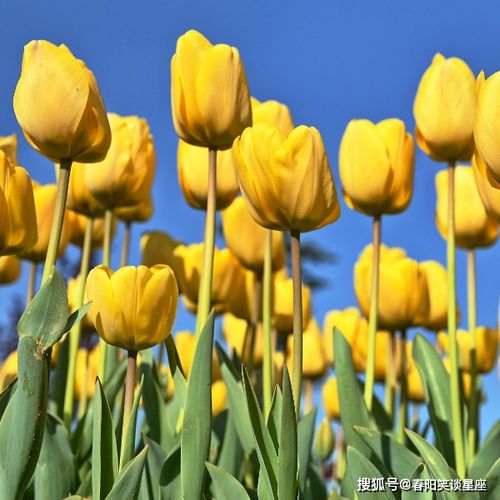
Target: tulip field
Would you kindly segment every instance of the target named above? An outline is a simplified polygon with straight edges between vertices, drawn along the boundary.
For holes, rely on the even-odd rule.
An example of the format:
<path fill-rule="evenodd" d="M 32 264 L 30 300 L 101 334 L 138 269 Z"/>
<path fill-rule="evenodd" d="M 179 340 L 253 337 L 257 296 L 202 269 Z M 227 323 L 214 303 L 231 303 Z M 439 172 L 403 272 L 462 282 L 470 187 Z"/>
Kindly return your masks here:
<path fill-rule="evenodd" d="M 152 121 L 145 115 L 109 107 L 90 53 L 70 42 L 36 39 L 25 43 L 11 102 L 21 134 L 0 136 L 0 282 L 2 298 L 17 291 L 23 268 L 28 276 L 18 312 L 0 302 L 0 362 L 0 500 L 165 500 L 480 499 L 500 500 L 500 419 L 498 389 L 499 323 L 483 324 L 484 305 L 479 298 L 481 250 L 497 244 L 500 219 L 500 72 L 475 74 L 463 58 L 437 52 L 419 72 L 412 103 L 414 129 L 398 116 L 372 120 L 353 113 L 345 124 L 338 150 L 331 149 L 320 127 L 299 124 L 292 106 L 276 98 L 256 99 L 251 89 L 252 76 L 245 65 L 247 54 L 217 36 L 191 28 L 169 41 L 170 81 L 161 98 L 170 105 L 163 125 L 174 133 L 178 149 L 165 160 Z M 412 259 L 412 250 L 386 243 L 384 225 L 409 209 L 416 190 L 420 153 L 435 167 L 435 220 L 414 220 L 406 231 L 431 223 L 441 239 L 442 252 L 424 260 Z M 354 212 L 370 232 L 351 226 L 349 232 L 363 235 L 348 282 L 334 282 L 334 288 L 351 290 L 356 301 L 347 308 L 332 301 L 326 314 L 318 316 L 317 296 L 331 281 L 319 279 L 323 262 L 337 263 L 336 241 L 308 239 Z M 38 174 L 19 160 L 25 150 L 50 162 L 53 182 L 37 182 Z M 148 227 L 156 211 L 169 202 L 163 186 L 164 178 L 182 195 L 183 204 Z M 200 213 L 199 241 L 187 241 L 178 230 L 186 209 Z M 498 299 L 498 276 L 491 272 L 487 283 Z M 466 301 L 459 300 L 459 288 L 466 286 Z"/>

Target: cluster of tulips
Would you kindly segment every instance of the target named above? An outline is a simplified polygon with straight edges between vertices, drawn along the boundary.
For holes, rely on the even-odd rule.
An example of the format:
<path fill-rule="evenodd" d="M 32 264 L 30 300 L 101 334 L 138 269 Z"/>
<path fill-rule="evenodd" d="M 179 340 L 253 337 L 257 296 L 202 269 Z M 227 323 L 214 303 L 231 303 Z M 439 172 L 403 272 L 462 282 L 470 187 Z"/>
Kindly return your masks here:
<path fill-rule="evenodd" d="M 56 165 L 56 184 L 38 185 L 16 161 L 17 137 L 0 138 L 0 283 L 12 283 L 20 275 L 20 258 L 30 263 L 26 309 L 18 324 L 19 344 L 0 369 L 0 498 L 7 500 L 25 498 L 163 499 L 240 498 L 286 499 L 355 498 L 360 478 L 394 477 L 400 479 L 487 479 L 489 499 L 500 495 L 500 426 L 497 422 L 479 447 L 478 422 L 483 392 L 480 375 L 495 368 L 499 330 L 476 325 L 476 249 L 495 244 L 500 218 L 500 74 L 475 77 L 463 60 L 436 55 L 420 82 L 414 104 L 417 144 L 433 159 L 448 166 L 436 175 L 436 224 L 447 245 L 447 269 L 436 261 L 416 262 L 402 249 L 382 245 L 381 216 L 404 212 L 413 196 L 415 141 L 400 119 L 350 121 L 341 140 L 338 170 L 347 206 L 373 218 L 373 242 L 361 251 L 352 274 L 359 307 L 328 311 L 321 329 L 312 312 L 312 291 L 301 278 L 301 235 L 335 222 L 341 214 L 339 201 L 323 139 L 316 127 L 295 126 L 287 106 L 274 100 L 263 102 L 251 97 L 238 49 L 225 45 L 213 45 L 195 30 L 179 37 L 171 63 L 172 122 L 179 137 L 177 160 L 179 185 L 189 206 L 206 212 L 203 243 L 186 244 L 164 231 L 144 232 L 141 238 L 142 265 L 128 266 L 132 225 L 151 219 L 156 156 L 152 134 L 145 118 L 107 113 L 93 73 L 65 47 L 38 40 L 26 45 L 13 103 L 16 116 L 28 143 Z M 467 330 L 456 329 L 461 316 L 456 301 L 455 247 L 467 250 L 468 279 Z M 65 283 L 55 264 L 70 242 L 81 248 L 80 272 Z M 196 317 L 193 331 L 172 332 L 179 298 Z M 118 222 L 124 225 L 120 267 L 113 270 L 111 246 Z M 320 383 L 325 417 L 317 426 L 313 394 L 316 383 Z M 221 212 L 222 231 L 227 248 L 216 248 L 217 211 Z M 409 329 L 417 327 L 435 333 L 435 346 L 419 333 L 409 340 Z M 214 341 L 215 316 L 220 316 L 225 347 Z M 102 264 L 90 269 L 92 251 L 102 247 Z M 384 402 L 375 394 L 375 382 L 384 383 Z M 385 491 L 382 498 L 401 498 L 401 493 Z M 407 415 L 410 402 L 416 406 L 412 423 Z M 43 275 L 37 288 L 37 267 L 43 263 Z M 426 403 L 428 421 L 416 410 Z M 285 241 L 290 238 L 289 277 Z"/>

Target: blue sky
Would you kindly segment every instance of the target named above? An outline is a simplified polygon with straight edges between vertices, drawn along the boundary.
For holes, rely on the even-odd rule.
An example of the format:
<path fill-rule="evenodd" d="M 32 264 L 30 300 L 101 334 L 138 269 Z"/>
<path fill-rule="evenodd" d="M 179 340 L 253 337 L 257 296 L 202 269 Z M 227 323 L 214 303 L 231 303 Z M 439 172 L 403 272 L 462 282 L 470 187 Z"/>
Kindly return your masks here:
<path fill-rule="evenodd" d="M 156 210 L 153 220 L 134 231 L 132 262 L 139 263 L 138 240 L 141 230 L 163 228 L 184 241 L 201 241 L 203 214 L 186 206 L 178 185 L 176 171 L 176 137 L 170 115 L 170 59 L 175 50 L 176 38 L 190 28 L 198 29 L 214 43 L 227 43 L 238 47 L 244 62 L 252 94 L 260 100 L 276 99 L 288 104 L 296 124 L 315 125 L 322 132 L 338 188 L 338 149 L 341 136 L 348 121 L 353 118 L 366 118 L 376 121 L 390 117 L 402 118 L 410 130 L 414 129 L 413 100 L 420 77 L 436 52 L 463 58 L 476 74 L 483 68 L 488 75 L 500 69 L 500 44 L 497 25 L 490 20 L 500 16 L 500 5 L 491 1 L 390 2 L 386 1 L 252 1 L 147 1 L 114 0 L 86 2 L 3 0 L 3 12 L 7 19 L 0 31 L 0 135 L 17 132 L 19 139 L 19 160 L 39 182 L 53 182 L 53 168 L 49 162 L 32 150 L 23 138 L 12 109 L 12 96 L 19 75 L 23 46 L 33 39 L 46 39 L 58 44 L 64 43 L 94 71 L 108 110 L 122 114 L 137 114 L 148 119 L 155 138 L 158 160 L 154 195 Z M 385 244 L 404 247 L 412 258 L 445 261 L 445 245 L 434 224 L 435 191 L 434 176 L 444 166 L 433 163 L 419 149 L 416 156 L 415 189 L 412 204 L 404 214 L 384 218 L 382 238 Z M 304 240 L 318 240 L 338 256 L 337 263 L 323 267 L 332 286 L 314 296 L 314 311 L 320 322 L 327 310 L 356 304 L 352 286 L 352 267 L 359 253 L 371 238 L 371 221 L 367 217 L 349 210 L 342 201 L 342 216 L 334 225 L 304 236 Z M 478 324 L 495 325 L 499 295 L 500 253 L 497 247 L 478 251 Z M 494 373 L 485 378 L 489 394 L 484 413 L 484 424 L 487 429 L 498 415 L 498 375 Z M 466 325 L 465 252 L 458 251 L 458 289 L 463 325 Z M 180 328 L 192 328 L 192 318 L 181 312 L 178 322 Z M 9 304 L 11 289 L 0 289 L 1 308 Z M 24 295 L 26 270 L 16 290 Z"/>

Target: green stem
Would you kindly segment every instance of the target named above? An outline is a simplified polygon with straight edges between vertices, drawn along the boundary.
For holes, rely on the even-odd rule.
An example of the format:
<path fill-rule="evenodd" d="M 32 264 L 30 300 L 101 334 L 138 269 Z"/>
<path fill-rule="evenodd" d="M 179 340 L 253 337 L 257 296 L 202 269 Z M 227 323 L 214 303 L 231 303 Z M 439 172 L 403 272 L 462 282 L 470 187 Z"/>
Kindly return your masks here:
<path fill-rule="evenodd" d="M 137 357 L 137 351 L 128 351 L 128 360 L 126 378 L 124 405 L 121 442 L 120 459 L 120 464 L 119 469 L 121 470 L 125 464 L 123 462 L 128 428 L 130 421 L 130 416 L 134 398 L 134 392 L 136 375 Z"/>
<path fill-rule="evenodd" d="M 123 239 L 121 256 L 120 267 L 125 267 L 128 263 L 130 247 L 131 233 L 131 222 L 125 222 L 124 234 Z"/>
<path fill-rule="evenodd" d="M 211 295 L 213 272 L 213 267 L 215 244 L 216 216 L 216 187 L 217 171 L 216 167 L 217 159 L 217 150 L 209 148 L 208 182 L 207 205 L 205 227 L 202 275 L 199 287 L 196 329 L 196 338 L 199 338 L 201 331 L 207 320 L 210 311 L 211 301 Z"/>
<path fill-rule="evenodd" d="M 467 280 L 468 302 L 468 310 L 469 332 L 471 336 L 470 362 L 471 372 L 471 393 L 469 403 L 468 442 L 468 465 L 471 466 L 476 453 L 477 441 L 477 425 L 479 418 L 479 395 L 480 387 L 479 378 L 477 372 L 477 333 L 476 329 L 477 325 L 476 312 L 476 267 L 474 250 L 470 249 L 467 254 Z"/>
<path fill-rule="evenodd" d="M 302 296 L 301 261 L 300 248 L 300 232 L 291 230 L 291 256 L 292 272 L 293 294 L 293 350 L 292 381 L 296 418 L 299 419 L 302 377 L 303 340 L 302 335 L 303 325 Z"/>
<path fill-rule="evenodd" d="M 399 367 L 400 389 L 400 394 L 398 414 L 398 440 L 401 444 L 405 444 L 405 429 L 407 426 L 407 409 L 408 405 L 407 396 L 407 370 L 406 347 L 407 337 L 405 329 L 401 330 L 400 347 L 400 362 Z"/>
<path fill-rule="evenodd" d="M 251 323 L 247 329 L 245 343 L 247 348 L 243 352 L 243 359 L 247 364 L 248 372 L 251 376 L 252 372 L 253 374 L 254 364 L 255 347 L 258 328 L 261 318 L 262 288 L 262 277 L 259 273 L 255 275 L 253 305 Z"/>
<path fill-rule="evenodd" d="M 86 344 L 84 347 L 84 364 L 83 362 L 84 369 L 83 378 L 82 376 L 83 383 L 81 388 L 78 406 L 78 420 L 80 420 L 85 414 L 87 408 L 88 398 L 88 386 L 87 381 L 89 374 L 89 365 L 90 343 L 91 337 L 89 333 L 83 338 L 86 340 Z"/>
<path fill-rule="evenodd" d="M 29 305 L 33 298 L 34 294 L 36 279 L 37 267 L 37 263 L 35 262 L 30 262 L 29 265 L 29 270 L 27 290 L 26 297 L 26 307 Z"/>
<path fill-rule="evenodd" d="M 64 410 L 64 422 L 69 430 L 73 418 L 74 402 L 74 392 L 76 369 L 76 363 L 81 334 L 82 324 L 80 320 L 72 329 L 69 334 L 69 360 L 65 391 Z M 74 305 L 76 310 L 82 307 L 84 300 L 86 280 L 89 268 L 92 242 L 93 228 L 93 218 L 88 218 L 84 237 L 84 241 L 81 255 L 80 270 L 77 280 L 76 301 Z"/>
<path fill-rule="evenodd" d="M 371 411 L 374 387 L 375 365 L 376 343 L 377 322 L 378 308 L 379 282 L 380 251 L 381 233 L 381 220 L 380 216 L 375 216 L 373 222 L 373 251 L 372 274 L 372 282 L 370 306 L 369 321 L 368 354 L 366 368 L 364 394 L 364 398 L 368 411 Z"/>
<path fill-rule="evenodd" d="M 391 332 L 390 342 L 388 347 L 386 368 L 385 379 L 385 395 L 384 393 L 385 407 L 386 411 L 392 422 L 394 422 L 394 417 L 395 373 L 395 367 L 394 358 L 396 349 L 395 348 L 396 340 L 395 336 L 393 332 Z"/>
<path fill-rule="evenodd" d="M 271 407 L 273 386 L 273 349 L 271 333 L 272 297 L 272 239 L 273 237 L 272 230 L 266 230 L 264 262 L 263 285 L 263 378 L 264 414 L 266 421 Z"/>
<path fill-rule="evenodd" d="M 457 473 L 460 478 L 465 478 L 465 463 L 461 409 L 458 357 L 456 303 L 456 266 L 455 259 L 456 255 L 455 238 L 455 166 L 452 162 L 448 167 L 448 218 L 447 257 L 448 293 L 448 330 L 450 349 L 450 387 L 452 418 L 452 422 L 455 457 L 455 464 Z"/>
<path fill-rule="evenodd" d="M 57 191 L 56 202 L 52 222 L 46 258 L 41 283 L 43 284 L 48 278 L 56 262 L 61 236 L 64 219 L 66 203 L 71 167 L 72 162 L 69 160 L 63 160 L 60 164 L 57 186 Z"/>

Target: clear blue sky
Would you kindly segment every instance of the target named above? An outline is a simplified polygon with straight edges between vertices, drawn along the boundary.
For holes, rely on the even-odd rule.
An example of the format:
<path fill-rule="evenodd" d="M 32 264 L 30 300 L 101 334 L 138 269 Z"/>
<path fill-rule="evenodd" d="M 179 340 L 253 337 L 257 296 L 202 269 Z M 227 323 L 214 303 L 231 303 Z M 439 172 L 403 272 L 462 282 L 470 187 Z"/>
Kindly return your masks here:
<path fill-rule="evenodd" d="M 12 109 L 12 96 L 19 74 L 23 46 L 32 39 L 46 39 L 58 44 L 64 43 L 94 71 L 108 110 L 122 114 L 137 114 L 148 119 L 155 138 L 158 160 L 154 193 L 156 211 L 153 220 L 134 232 L 132 263 L 138 263 L 138 237 L 143 229 L 165 229 L 184 241 L 194 242 L 202 239 L 202 214 L 186 206 L 178 185 L 176 171 L 176 137 L 170 116 L 170 59 L 174 51 L 177 37 L 190 28 L 198 29 L 214 43 L 224 42 L 238 47 L 244 62 L 252 94 L 261 100 L 278 99 L 290 107 L 296 124 L 315 125 L 322 132 L 338 187 L 338 146 L 343 131 L 350 118 L 367 118 L 376 121 L 389 117 L 399 117 L 413 130 L 412 104 L 419 78 L 436 52 L 465 59 L 476 74 L 483 68 L 488 75 L 500 69 L 500 41 L 497 24 L 491 21 L 500 17 L 500 5 L 492 1 L 391 2 L 387 1 L 244 1 L 112 0 L 88 2 L 4 0 L 2 11 L 6 20 L 0 32 L 0 135 L 17 132 L 19 139 L 19 160 L 39 182 L 53 181 L 53 166 L 32 150 L 23 138 Z M 416 157 L 415 193 L 411 207 L 402 215 L 383 218 L 383 243 L 405 247 L 412 257 L 421 260 L 433 258 L 445 262 L 445 245 L 434 224 L 435 191 L 434 176 L 440 167 L 418 150 Z M 338 255 L 338 263 L 324 267 L 332 286 L 314 296 L 314 311 L 321 323 L 326 310 L 355 305 L 352 283 L 352 267 L 359 253 L 371 236 L 370 218 L 351 211 L 342 203 L 343 214 L 335 225 L 305 236 L 303 240 L 316 239 Z M 498 247 L 478 252 L 478 324 L 495 325 L 499 295 L 500 253 Z M 484 424 L 487 428 L 499 416 L 498 379 L 494 373 L 487 377 L 488 400 L 484 411 Z M 466 322 L 465 253 L 458 251 L 458 288 L 463 326 Z M 192 318 L 182 312 L 177 323 L 180 328 L 192 328 Z M 1 307 L 8 305 L 11 289 L 0 290 Z M 26 270 L 16 291 L 24 293 Z"/>

